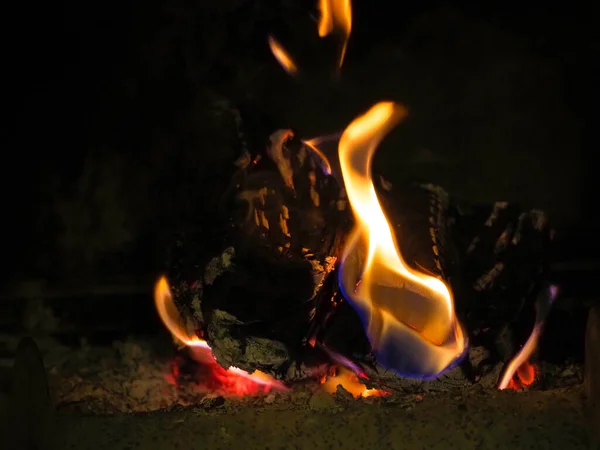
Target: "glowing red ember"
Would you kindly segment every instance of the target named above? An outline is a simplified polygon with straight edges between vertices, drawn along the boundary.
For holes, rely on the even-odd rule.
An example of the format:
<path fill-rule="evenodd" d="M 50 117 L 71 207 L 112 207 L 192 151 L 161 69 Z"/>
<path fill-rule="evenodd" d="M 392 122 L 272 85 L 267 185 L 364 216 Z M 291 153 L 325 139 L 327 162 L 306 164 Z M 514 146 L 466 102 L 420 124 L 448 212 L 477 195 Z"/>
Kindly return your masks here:
<path fill-rule="evenodd" d="M 283 384 L 264 373 L 257 370 L 251 374 L 233 366 L 226 369 L 218 364 L 207 342 L 203 340 L 187 329 L 173 301 L 168 282 L 165 277 L 161 277 L 155 287 L 155 304 L 162 321 L 177 342 L 186 346 L 191 357 L 197 364 L 191 371 L 189 368 L 185 377 L 184 372 L 185 358 L 179 358 L 174 361 L 170 372 L 166 377 L 169 383 L 177 385 L 185 381 L 191 381 L 197 384 L 200 389 L 215 392 L 221 395 L 236 396 L 256 395 L 270 392 L 272 390 L 287 390 Z"/>

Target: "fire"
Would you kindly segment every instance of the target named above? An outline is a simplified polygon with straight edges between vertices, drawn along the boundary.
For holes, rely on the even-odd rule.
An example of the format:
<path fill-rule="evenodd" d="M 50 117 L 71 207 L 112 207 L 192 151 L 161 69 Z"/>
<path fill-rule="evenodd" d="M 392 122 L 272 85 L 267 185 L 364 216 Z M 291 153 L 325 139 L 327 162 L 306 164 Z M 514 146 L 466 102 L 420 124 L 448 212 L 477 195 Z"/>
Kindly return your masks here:
<path fill-rule="evenodd" d="M 331 394 L 335 393 L 339 384 L 347 391 L 352 394 L 354 398 L 362 397 L 381 396 L 390 395 L 387 391 L 375 389 L 368 389 L 364 384 L 360 382 L 356 374 L 352 371 L 343 367 L 341 367 L 334 370 L 333 374 L 329 376 L 325 375 L 321 381 L 325 391 Z"/>
<path fill-rule="evenodd" d="M 226 369 L 219 365 L 213 355 L 207 342 L 200 338 L 182 323 L 181 317 L 175 305 L 166 277 L 161 277 L 155 285 L 155 305 L 162 322 L 171 333 L 177 342 L 188 347 L 191 356 L 209 375 L 207 379 L 203 380 L 203 384 L 227 394 L 239 396 L 248 395 L 254 395 L 262 392 L 266 393 L 273 389 L 280 390 L 287 390 L 284 385 L 263 372 L 256 370 L 251 374 L 241 369 L 232 366 Z M 172 383 L 176 383 L 179 376 L 179 366 L 175 364 L 169 378 Z"/>
<path fill-rule="evenodd" d="M 533 330 L 526 342 L 521 349 L 508 365 L 499 383 L 498 387 L 501 391 L 508 388 L 517 389 L 531 385 L 535 379 L 535 368 L 529 363 L 529 359 L 535 350 L 542 332 L 544 322 L 558 294 L 558 287 L 555 285 L 549 285 L 541 291 L 537 298 L 536 305 L 536 319 Z"/>
<path fill-rule="evenodd" d="M 401 375 L 420 378 L 433 378 L 458 363 L 466 349 L 466 339 L 454 312 L 453 298 L 450 290 L 441 280 L 414 270 L 405 263 L 397 247 L 394 234 L 379 203 L 372 180 L 371 167 L 373 155 L 378 145 L 388 132 L 408 114 L 406 108 L 391 102 L 383 102 L 375 105 L 365 114 L 354 120 L 345 130 L 339 143 L 339 159 L 346 191 L 355 216 L 357 225 L 344 251 L 340 276 L 340 284 L 347 298 L 361 317 L 374 353 L 381 364 Z"/>
<path fill-rule="evenodd" d="M 519 390 L 531 385 L 535 381 L 536 371 L 535 367 L 529 361 L 525 361 L 522 365 L 517 368 L 513 376 L 509 381 L 505 389 Z"/>
<path fill-rule="evenodd" d="M 519 352 L 508 365 L 500 382 L 498 388 L 502 390 L 509 388 L 517 389 L 533 384 L 535 373 L 534 367 L 528 362 L 529 358 L 535 349 L 541 332 L 541 324 L 535 327 L 532 333 L 525 344 Z"/>
<path fill-rule="evenodd" d="M 296 65 L 289 54 L 285 50 L 277 41 L 276 39 L 269 35 L 268 42 L 269 46 L 274 56 L 283 68 L 290 74 L 296 74 L 298 70 Z"/>
<path fill-rule="evenodd" d="M 319 4 L 320 16 L 318 26 L 318 33 L 320 37 L 325 37 L 334 31 L 334 29 L 338 30 L 343 36 L 343 42 L 338 65 L 340 69 L 343 63 L 351 31 L 352 21 L 352 17 L 351 4 L 350 0 L 319 0 Z"/>
<path fill-rule="evenodd" d="M 352 25 L 352 13 L 350 0 L 319 0 L 318 6 L 320 13 L 318 24 L 318 36 L 324 37 L 332 33 L 334 30 L 341 34 L 343 39 L 337 68 L 341 68 L 344 60 L 351 31 Z M 283 68 L 290 74 L 296 74 L 298 69 L 291 57 L 277 41 L 270 35 L 268 41 L 270 49 L 274 56 Z"/>

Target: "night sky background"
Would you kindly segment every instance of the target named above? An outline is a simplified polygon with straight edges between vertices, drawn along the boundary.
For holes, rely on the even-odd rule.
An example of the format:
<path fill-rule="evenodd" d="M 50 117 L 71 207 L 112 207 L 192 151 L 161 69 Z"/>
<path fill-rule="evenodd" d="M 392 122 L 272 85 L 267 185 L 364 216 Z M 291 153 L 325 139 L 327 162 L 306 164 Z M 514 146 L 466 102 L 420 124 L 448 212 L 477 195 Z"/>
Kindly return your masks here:
<path fill-rule="evenodd" d="M 594 213 L 586 204 L 595 203 L 596 118 L 599 41 L 598 4 L 584 2 L 530 7 L 520 2 L 495 2 L 490 6 L 469 7 L 458 2 L 415 2 L 353 1 L 353 30 L 341 78 L 333 77 L 335 42 L 317 38 L 313 1 L 216 1 L 155 0 L 147 2 L 11 2 L 2 12 L 3 119 L 4 269 L 2 285 L 38 278 L 53 283 L 77 282 L 94 283 L 111 276 L 147 279 L 162 270 L 165 250 L 177 230 L 197 224 L 205 227 L 240 146 L 230 118 L 215 115 L 214 105 L 224 99 L 239 108 L 256 145 L 261 145 L 276 127 L 292 127 L 306 137 L 343 130 L 350 120 L 380 99 L 404 101 L 411 110 L 411 119 L 385 142 L 375 163 L 390 180 L 427 179 L 443 185 L 465 203 L 483 203 L 506 199 L 549 211 L 566 247 L 591 253 L 596 246 Z M 286 75 L 270 56 L 265 37 L 272 31 L 297 58 L 303 74 L 296 80 Z"/>

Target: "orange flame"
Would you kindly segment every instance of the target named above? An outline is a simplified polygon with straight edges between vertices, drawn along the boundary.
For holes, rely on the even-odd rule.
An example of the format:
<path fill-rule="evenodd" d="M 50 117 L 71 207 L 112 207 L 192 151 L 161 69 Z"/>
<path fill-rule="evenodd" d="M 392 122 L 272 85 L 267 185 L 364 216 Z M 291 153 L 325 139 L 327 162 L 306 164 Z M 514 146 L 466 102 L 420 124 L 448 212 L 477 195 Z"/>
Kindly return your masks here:
<path fill-rule="evenodd" d="M 155 285 L 155 305 L 162 322 L 171 333 L 176 340 L 189 348 L 191 357 L 196 361 L 209 369 L 212 377 L 219 382 L 219 390 L 237 396 L 255 394 L 261 392 L 268 392 L 272 389 L 283 390 L 287 389 L 284 385 L 263 372 L 256 370 L 251 374 L 241 369 L 232 366 L 226 369 L 220 366 L 212 354 L 208 343 L 189 331 L 183 323 L 180 315 L 174 303 L 167 279 L 163 275 Z M 171 382 L 176 382 L 177 374 L 173 373 Z"/>
<path fill-rule="evenodd" d="M 279 63 L 288 73 L 292 75 L 296 74 L 298 70 L 296 65 L 289 54 L 285 50 L 277 41 L 274 37 L 270 36 L 268 38 L 268 43 L 272 53 Z"/>
<path fill-rule="evenodd" d="M 334 28 L 338 30 L 343 36 L 343 42 L 338 66 L 340 69 L 343 63 L 351 30 L 352 18 L 351 4 L 350 0 L 319 0 L 319 4 L 320 16 L 318 26 L 318 33 L 320 37 L 324 37 L 333 32 Z"/>
<path fill-rule="evenodd" d="M 389 392 L 383 390 L 373 389 L 368 389 L 364 384 L 360 382 L 356 374 L 347 368 L 339 367 L 332 375 L 323 377 L 322 381 L 323 389 L 330 394 L 334 394 L 337 390 L 338 385 L 340 385 L 347 391 L 352 394 L 354 398 L 362 397 L 381 396 L 389 395 Z"/>
<path fill-rule="evenodd" d="M 339 143 L 339 159 L 346 191 L 357 222 L 356 228 L 345 249 L 340 277 L 340 284 L 346 296 L 360 315 L 375 355 L 381 364 L 394 371 L 406 376 L 425 378 L 435 377 L 458 362 L 466 349 L 466 340 L 461 327 L 455 317 L 452 293 L 440 279 L 416 271 L 405 263 L 399 251 L 391 228 L 379 203 L 372 180 L 371 167 L 373 155 L 378 145 L 388 132 L 408 114 L 403 106 L 390 102 L 383 102 L 375 105 L 365 114 L 354 120 L 344 132 Z"/>

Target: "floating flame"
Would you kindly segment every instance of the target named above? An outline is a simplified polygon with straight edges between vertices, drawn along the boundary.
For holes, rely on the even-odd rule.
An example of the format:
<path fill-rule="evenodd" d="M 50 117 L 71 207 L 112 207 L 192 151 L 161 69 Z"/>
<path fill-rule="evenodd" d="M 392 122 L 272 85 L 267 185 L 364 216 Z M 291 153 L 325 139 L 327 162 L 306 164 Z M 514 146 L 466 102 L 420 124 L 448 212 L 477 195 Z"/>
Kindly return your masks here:
<path fill-rule="evenodd" d="M 296 65 L 289 54 L 287 52 L 278 42 L 274 37 L 270 36 L 268 38 L 268 43 L 272 53 L 279 63 L 284 69 L 287 72 L 292 75 L 296 74 L 298 70 Z"/>
<path fill-rule="evenodd" d="M 161 277 L 155 285 L 155 302 L 156 308 L 163 323 L 176 340 L 189 348 L 191 357 L 208 369 L 213 379 L 206 382 L 218 381 L 218 389 L 232 395 L 250 395 L 262 392 L 268 392 L 272 389 L 286 390 L 285 386 L 268 375 L 258 370 L 251 374 L 241 369 L 232 366 L 226 369 L 220 366 L 212 354 L 208 343 L 187 330 L 175 305 L 166 277 Z M 175 366 L 170 380 L 175 383 L 179 369 Z"/>
<path fill-rule="evenodd" d="M 371 169 L 373 155 L 378 145 L 387 133 L 408 114 L 405 108 L 392 102 L 383 102 L 375 105 L 365 114 L 354 120 L 344 132 L 339 143 L 339 159 L 346 191 L 358 224 L 345 249 L 340 274 L 340 283 L 346 297 L 360 315 L 377 360 L 384 366 L 402 375 L 420 378 L 433 378 L 458 363 L 466 349 L 466 340 L 454 313 L 453 299 L 450 290 L 441 280 L 414 270 L 405 263 L 399 251 L 390 225 L 379 203 L 372 180 Z"/>
<path fill-rule="evenodd" d="M 351 3 L 350 0 L 319 0 L 319 6 L 320 16 L 318 26 L 318 33 L 320 37 L 324 37 L 336 30 L 343 35 L 343 42 L 338 65 L 340 69 L 343 63 L 351 31 L 352 19 Z"/>

